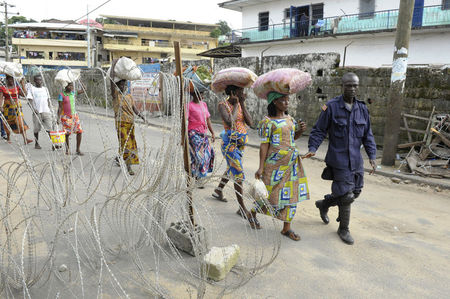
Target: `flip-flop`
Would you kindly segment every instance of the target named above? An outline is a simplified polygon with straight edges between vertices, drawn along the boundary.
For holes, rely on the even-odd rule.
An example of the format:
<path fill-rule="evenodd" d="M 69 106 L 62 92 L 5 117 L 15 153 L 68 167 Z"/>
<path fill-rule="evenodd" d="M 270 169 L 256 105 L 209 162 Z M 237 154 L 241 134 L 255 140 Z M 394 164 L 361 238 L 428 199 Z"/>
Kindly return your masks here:
<path fill-rule="evenodd" d="M 224 202 L 228 202 L 228 201 L 224 196 L 223 198 L 223 193 L 221 196 L 216 193 L 214 193 L 213 192 L 212 197 L 220 201 Z"/>
<path fill-rule="evenodd" d="M 295 241 L 300 241 L 301 239 L 301 237 L 292 230 L 291 229 L 283 233 L 282 231 L 281 234 Z"/>
<path fill-rule="evenodd" d="M 80 152 L 76 152 L 76 155 L 80 156 L 84 156 L 84 153 Z"/>

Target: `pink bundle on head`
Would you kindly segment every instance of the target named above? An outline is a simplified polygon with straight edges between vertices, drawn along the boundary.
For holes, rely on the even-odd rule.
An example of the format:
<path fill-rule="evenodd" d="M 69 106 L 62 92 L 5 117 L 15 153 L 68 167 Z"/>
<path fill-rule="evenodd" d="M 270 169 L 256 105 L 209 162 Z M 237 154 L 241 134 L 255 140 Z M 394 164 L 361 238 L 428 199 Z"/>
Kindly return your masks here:
<path fill-rule="evenodd" d="M 254 83 L 257 78 L 256 74 L 250 70 L 246 68 L 236 67 L 224 69 L 215 74 L 212 79 L 211 88 L 215 93 L 223 92 L 227 86 L 232 85 L 244 88 L 250 87 Z"/>
<path fill-rule="evenodd" d="M 301 71 L 297 69 L 289 68 L 283 68 L 274 70 L 260 76 L 255 82 L 252 87 L 256 95 L 261 98 L 266 99 L 269 92 L 274 91 L 283 94 L 293 94 L 298 92 L 304 89 L 311 84 L 311 77 L 309 73 Z"/>

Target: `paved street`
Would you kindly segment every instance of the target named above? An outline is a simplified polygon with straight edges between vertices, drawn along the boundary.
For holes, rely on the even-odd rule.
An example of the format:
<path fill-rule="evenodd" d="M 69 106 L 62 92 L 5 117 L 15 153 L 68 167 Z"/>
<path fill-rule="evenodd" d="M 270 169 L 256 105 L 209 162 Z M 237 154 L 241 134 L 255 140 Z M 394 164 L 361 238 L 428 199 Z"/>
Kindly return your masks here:
<path fill-rule="evenodd" d="M 330 209 L 330 225 L 323 225 L 313 202 L 330 191 L 330 182 L 319 179 L 324 163 L 316 160 L 304 160 L 304 166 L 308 176 L 311 200 L 300 204 L 292 227 L 303 239 L 298 243 L 279 235 L 282 224 L 276 221 L 275 228 L 267 216 L 258 216 L 262 220 L 263 230 L 249 233 L 249 226 L 235 214 L 237 204 L 231 191 L 227 192 L 228 204 L 210 198 L 214 183 L 208 183 L 205 188 L 194 193 L 195 201 L 204 208 L 208 208 L 217 218 L 203 221 L 206 225 L 210 221 L 222 222 L 221 240 L 225 243 L 245 244 L 248 234 L 281 236 L 281 247 L 278 257 L 267 269 L 229 297 L 234 298 L 375 298 L 383 297 L 420 298 L 446 298 L 450 292 L 448 281 L 448 272 L 450 265 L 450 190 L 436 192 L 434 188 L 412 184 L 393 184 L 389 178 L 379 175 L 365 176 L 365 187 L 362 194 L 352 206 L 350 229 L 356 243 L 351 247 L 341 242 L 336 233 L 338 225 L 334 220 L 337 216 L 337 208 Z M 93 114 L 82 113 L 81 117 L 85 131 L 83 135 L 82 151 L 93 154 L 117 147 L 113 119 Z M 148 149 L 158 147 L 162 142 L 160 128 L 139 125 L 137 131 L 137 143 L 142 151 L 145 144 Z M 258 152 L 256 148 L 248 147 L 245 152 L 244 163 L 247 178 L 251 180 L 258 166 Z M 33 144 L 27 146 L 32 161 L 44 161 L 50 150 L 49 140 L 42 140 L 43 151 L 35 150 Z M 1 164 L 15 158 L 10 145 L 0 142 Z M 219 174 L 223 171 L 224 165 L 217 140 L 215 146 Z M 31 125 L 31 118 L 26 108 L 26 120 Z M 146 296 L 136 291 L 131 297 Z M 187 294 L 180 291 L 179 296 L 186 298 Z M 76 139 L 72 137 L 72 148 Z"/>

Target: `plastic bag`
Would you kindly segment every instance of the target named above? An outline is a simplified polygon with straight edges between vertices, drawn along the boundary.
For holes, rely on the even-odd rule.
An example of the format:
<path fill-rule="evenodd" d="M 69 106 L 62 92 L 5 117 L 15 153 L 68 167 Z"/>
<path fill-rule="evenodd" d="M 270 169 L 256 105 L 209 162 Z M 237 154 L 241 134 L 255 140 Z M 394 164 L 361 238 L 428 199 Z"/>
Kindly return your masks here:
<path fill-rule="evenodd" d="M 183 77 L 190 79 L 191 81 L 189 85 L 189 91 L 193 93 L 196 88 L 199 92 L 204 92 L 208 90 L 209 88 L 209 84 L 210 82 L 208 78 L 205 78 L 203 81 L 200 77 L 198 73 L 198 70 L 202 68 L 198 67 L 194 67 L 190 66 L 186 68 L 183 73 Z"/>
<path fill-rule="evenodd" d="M 255 179 L 252 185 L 251 184 L 250 194 L 256 201 L 260 200 L 265 201 L 268 199 L 269 195 L 266 187 L 263 181 L 259 179 Z"/>
<path fill-rule="evenodd" d="M 14 62 L 10 62 L 0 61 L 0 73 L 8 75 L 16 78 L 17 79 L 21 79 L 23 76 L 23 70 L 22 65 Z"/>
<path fill-rule="evenodd" d="M 293 94 L 298 92 L 304 89 L 310 85 L 311 81 L 311 77 L 309 73 L 301 71 L 297 69 L 289 68 L 284 68 L 271 71 L 260 76 L 255 82 L 252 87 L 256 95 L 261 98 L 266 99 L 269 92 L 274 91 L 284 94 Z"/>
<path fill-rule="evenodd" d="M 211 89 L 217 93 L 224 91 L 228 85 L 232 85 L 244 88 L 250 87 L 255 81 L 258 78 L 256 74 L 250 70 L 246 68 L 236 67 L 224 69 L 215 74 L 212 79 Z"/>
<path fill-rule="evenodd" d="M 72 83 L 79 79 L 80 75 L 80 69 L 63 69 L 58 72 L 55 78 L 55 82 L 61 84 L 64 88 L 70 83 Z"/>
<path fill-rule="evenodd" d="M 126 57 L 120 57 L 115 65 L 114 72 L 115 77 L 111 79 L 115 82 L 117 82 L 121 80 L 127 80 L 131 81 L 140 80 L 142 79 L 142 73 L 134 61 Z M 107 77 L 110 78 L 111 71 L 111 67 L 110 67 L 107 72 Z"/>

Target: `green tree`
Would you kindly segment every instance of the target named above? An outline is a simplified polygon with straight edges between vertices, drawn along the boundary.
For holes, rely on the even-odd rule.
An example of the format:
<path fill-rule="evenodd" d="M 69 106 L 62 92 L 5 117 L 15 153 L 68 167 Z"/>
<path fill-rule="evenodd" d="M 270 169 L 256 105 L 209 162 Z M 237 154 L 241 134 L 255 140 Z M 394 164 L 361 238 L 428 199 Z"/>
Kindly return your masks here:
<path fill-rule="evenodd" d="M 215 24 L 220 26 L 216 28 L 210 33 L 210 36 L 214 38 L 218 38 L 221 35 L 226 35 L 230 33 L 231 32 L 231 28 L 229 26 L 226 21 L 222 20 L 219 20 L 219 22 Z"/>
<path fill-rule="evenodd" d="M 226 21 L 222 20 L 218 20 L 220 21 L 216 24 L 219 25 L 219 29 L 221 33 L 221 35 L 226 35 L 230 33 L 231 32 L 231 28 L 229 26 Z"/>

